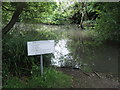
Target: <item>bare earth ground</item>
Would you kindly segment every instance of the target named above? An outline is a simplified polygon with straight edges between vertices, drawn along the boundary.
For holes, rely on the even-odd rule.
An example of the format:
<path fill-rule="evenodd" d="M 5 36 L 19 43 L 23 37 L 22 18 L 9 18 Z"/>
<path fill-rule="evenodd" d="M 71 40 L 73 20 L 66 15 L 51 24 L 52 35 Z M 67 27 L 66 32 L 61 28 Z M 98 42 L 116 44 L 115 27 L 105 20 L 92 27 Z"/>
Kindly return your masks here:
<path fill-rule="evenodd" d="M 111 78 L 107 78 L 107 77 L 103 75 L 101 77 L 101 75 L 97 73 L 98 74 L 92 73 L 84 73 L 83 71 L 75 69 L 69 68 L 57 68 L 57 70 L 63 72 L 65 74 L 72 76 L 72 81 L 71 79 L 72 85 L 71 87 L 74 88 L 118 88 L 119 87 L 119 83 L 118 80 L 113 79 Z"/>

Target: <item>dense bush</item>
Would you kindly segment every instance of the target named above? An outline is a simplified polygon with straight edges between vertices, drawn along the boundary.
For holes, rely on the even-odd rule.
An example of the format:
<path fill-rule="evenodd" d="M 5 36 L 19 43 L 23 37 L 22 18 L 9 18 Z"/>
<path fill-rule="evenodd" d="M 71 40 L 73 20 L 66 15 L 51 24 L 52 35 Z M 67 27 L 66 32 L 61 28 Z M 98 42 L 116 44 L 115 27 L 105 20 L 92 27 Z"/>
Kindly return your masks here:
<path fill-rule="evenodd" d="M 97 24 L 95 28 L 98 34 L 99 34 L 98 39 L 101 40 L 114 40 L 119 41 L 120 39 L 120 23 L 119 25 L 120 21 L 119 19 L 120 17 L 120 3 L 118 2 L 114 3 L 104 3 L 104 5 L 102 5 L 98 6 L 103 8 L 99 10 L 100 18 L 96 20 Z"/>
<path fill-rule="evenodd" d="M 33 65 L 35 64 L 39 64 L 39 58 L 38 58 L 34 56 L 28 57 L 27 52 L 27 41 L 35 41 L 40 40 L 55 39 L 56 37 L 56 36 L 53 32 L 47 31 L 40 31 L 40 32 L 33 30 L 19 31 L 21 30 L 14 30 L 9 33 L 9 34 L 4 37 L 3 38 L 3 42 L 2 40 L 3 46 L 3 51 L 2 49 L 3 55 L 3 76 L 7 76 L 7 74 L 16 75 L 20 76 L 23 75 L 29 75 L 31 71 Z M 47 65 L 50 64 L 50 59 L 51 55 L 45 55 L 44 58 L 45 64 L 47 61 Z"/>

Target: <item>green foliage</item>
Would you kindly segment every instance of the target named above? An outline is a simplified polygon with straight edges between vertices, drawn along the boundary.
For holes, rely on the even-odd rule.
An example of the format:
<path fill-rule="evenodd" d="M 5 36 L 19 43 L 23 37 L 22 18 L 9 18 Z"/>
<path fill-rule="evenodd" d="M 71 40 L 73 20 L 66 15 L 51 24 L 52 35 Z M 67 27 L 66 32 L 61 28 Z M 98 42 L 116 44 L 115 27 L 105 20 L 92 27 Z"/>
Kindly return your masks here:
<path fill-rule="evenodd" d="M 29 75 L 31 71 L 32 67 L 34 64 L 34 63 L 38 64 L 39 60 L 39 58 L 35 57 L 28 57 L 27 52 L 27 42 L 30 41 L 47 40 L 47 39 L 51 40 L 52 38 L 52 40 L 56 38 L 57 37 L 53 32 L 47 31 L 40 31 L 40 32 L 33 30 L 25 30 L 27 31 L 22 30 L 18 32 L 18 30 L 19 30 L 21 29 L 18 29 L 11 31 L 9 34 L 4 37 L 2 42 L 3 44 L 3 50 L 2 48 L 3 56 L 3 67 L 5 70 L 3 72 L 3 76 L 5 76 L 8 72 L 8 74 L 19 75 Z M 51 55 L 45 55 L 44 58 L 46 60 L 44 60 L 45 65 L 49 65 L 50 63 L 50 61 Z"/>
<path fill-rule="evenodd" d="M 58 12 L 53 13 L 55 14 L 50 15 L 46 15 L 44 18 L 46 18 L 46 20 L 44 19 L 42 21 L 43 23 L 52 24 L 59 25 L 60 24 L 64 24 L 68 22 L 68 21 L 67 17 L 62 14 L 61 13 L 57 11 Z"/>
<path fill-rule="evenodd" d="M 15 77 L 9 78 L 3 86 L 3 88 L 69 88 L 71 85 L 71 77 L 64 74 L 60 72 L 59 72 L 56 70 L 52 68 L 46 68 L 44 72 L 44 75 L 42 76 L 39 75 L 41 74 L 33 74 L 33 76 L 27 79 L 27 82 L 23 81 L 25 80 L 20 80 L 19 78 Z"/>
<path fill-rule="evenodd" d="M 97 24 L 95 28 L 95 29 L 98 33 L 99 34 L 98 39 L 101 40 L 114 40 L 119 41 L 120 39 L 120 23 L 119 25 L 120 21 L 118 18 L 120 18 L 120 3 L 118 2 L 114 3 L 103 3 L 105 4 L 98 7 L 103 7 L 103 9 L 100 9 L 100 14 L 99 12 L 100 16 L 100 19 L 97 19 Z"/>
<path fill-rule="evenodd" d="M 61 5 L 61 4 L 59 5 L 58 6 L 56 2 L 26 2 L 27 6 L 24 9 L 22 13 L 19 18 L 18 22 L 33 23 L 39 23 L 54 24 L 62 24 L 66 21 L 68 20 L 66 19 L 68 15 L 68 13 L 64 11 L 64 12 L 60 10 L 62 10 Z M 5 23 L 5 24 L 9 22 L 13 14 L 16 9 L 16 4 L 21 4 L 17 2 L 18 3 L 14 2 L 15 3 L 11 2 L 13 3 L 9 2 L 4 2 L 2 5 L 2 11 L 3 9 L 2 16 L 3 16 L 2 19 L 3 23 Z M 66 4 L 64 5 L 63 3 L 62 5 L 65 6 Z"/>
<path fill-rule="evenodd" d="M 57 7 L 56 2 L 33 2 L 35 3 L 31 2 L 26 2 L 26 4 L 27 4 L 25 8 L 20 16 L 18 21 L 20 22 L 20 21 L 29 23 L 28 22 L 28 21 L 33 23 L 34 22 L 36 23 L 41 22 L 42 17 L 50 14 L 53 13 L 54 9 Z M 19 2 L 4 2 L 2 5 L 2 10 L 3 10 L 2 14 L 3 18 L 2 16 L 2 21 L 5 23 L 9 21 L 11 18 L 13 14 L 16 9 L 16 5 L 18 4 L 22 4 Z M 45 19 L 44 17 L 43 19 Z"/>
<path fill-rule="evenodd" d="M 10 8 L 8 9 L 12 10 L 16 10 L 15 9 L 10 3 L 10 2 L 7 3 L 3 2 L 2 5 L 2 22 L 7 23 L 8 23 L 12 16 L 13 12 L 14 11 L 7 11 L 6 9 Z M 3 7 L 3 5 L 4 5 L 4 6 Z"/>
<path fill-rule="evenodd" d="M 72 23 L 76 23 L 79 24 L 84 21 L 85 22 L 89 22 L 91 19 L 91 24 L 94 25 L 92 23 L 93 19 L 97 18 L 95 17 L 97 13 L 96 14 L 95 10 L 93 6 L 97 3 L 89 2 L 80 2 L 78 3 L 77 1 L 76 4 L 75 2 L 71 8 L 72 12 L 71 15 L 70 19 L 71 18 Z"/>
<path fill-rule="evenodd" d="M 87 20 L 89 21 L 84 21 L 83 24 L 83 28 L 84 26 L 85 30 L 92 30 L 96 27 L 93 26 L 97 23 L 93 20 Z"/>
<path fill-rule="evenodd" d="M 66 87 L 70 87 L 70 83 L 71 85 L 70 80 L 71 78 L 68 76 L 62 73 L 57 71 L 54 69 L 50 68 L 46 68 L 43 76 L 41 78 L 41 75 L 40 77 L 38 73 L 37 77 L 35 74 L 30 81 L 28 83 L 29 86 L 27 86 L 33 88 L 37 87 L 52 88 L 57 88 Z"/>
<path fill-rule="evenodd" d="M 52 14 L 57 6 L 56 3 L 57 2 L 33 2 L 35 3 L 31 2 L 29 2 L 28 1 L 26 10 L 30 10 L 27 12 L 23 12 L 23 13 L 20 18 L 21 18 L 21 21 L 26 22 L 28 22 L 28 20 L 33 23 L 41 23 L 39 22 L 43 23 L 45 23 L 43 22 L 47 20 L 46 16 L 47 18 L 48 16 L 48 15 Z"/>
<path fill-rule="evenodd" d="M 17 77 L 10 77 L 10 78 L 6 80 L 4 86 L 3 84 L 3 88 L 24 88 L 26 86 L 25 83 L 24 83 Z"/>

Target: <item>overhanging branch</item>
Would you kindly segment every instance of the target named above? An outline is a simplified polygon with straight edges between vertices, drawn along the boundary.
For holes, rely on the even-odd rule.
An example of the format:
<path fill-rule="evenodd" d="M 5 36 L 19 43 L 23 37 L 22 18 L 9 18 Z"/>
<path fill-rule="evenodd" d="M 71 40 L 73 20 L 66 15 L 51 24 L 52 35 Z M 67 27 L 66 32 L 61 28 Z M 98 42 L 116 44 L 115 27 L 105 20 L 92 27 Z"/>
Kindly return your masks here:
<path fill-rule="evenodd" d="M 8 32 L 10 31 L 10 30 L 14 25 L 18 19 L 20 14 L 22 13 L 23 9 L 26 5 L 26 3 L 25 2 L 21 2 L 18 6 L 13 15 L 10 21 L 9 22 L 2 30 L 3 35 L 4 35 Z"/>

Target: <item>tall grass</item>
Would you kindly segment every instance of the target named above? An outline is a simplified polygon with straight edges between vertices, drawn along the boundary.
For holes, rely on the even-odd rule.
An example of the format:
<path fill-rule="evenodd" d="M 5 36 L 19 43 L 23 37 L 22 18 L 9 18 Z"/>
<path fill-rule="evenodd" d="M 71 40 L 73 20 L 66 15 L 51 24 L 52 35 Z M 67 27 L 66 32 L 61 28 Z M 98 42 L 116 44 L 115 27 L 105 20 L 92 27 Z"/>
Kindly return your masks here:
<path fill-rule="evenodd" d="M 3 42 L 2 40 L 3 46 L 3 51 L 2 49 L 3 55 L 3 76 L 7 77 L 7 75 L 15 75 L 19 76 L 30 75 L 31 73 L 32 66 L 39 63 L 39 60 L 34 56 L 28 57 L 27 52 L 27 42 L 30 41 L 45 40 L 50 39 L 48 40 L 54 39 L 58 36 L 52 32 L 48 31 L 40 31 L 40 32 L 33 30 L 22 30 L 24 31 L 17 29 L 15 30 L 13 30 L 8 34 L 4 37 L 3 38 Z M 50 61 L 51 55 L 45 55 L 44 58 L 45 63 L 48 63 L 49 65 Z"/>

